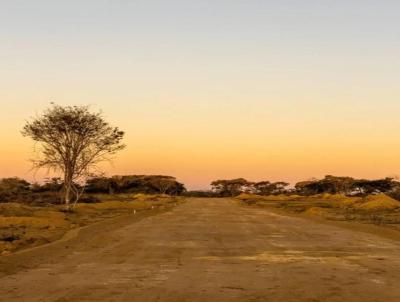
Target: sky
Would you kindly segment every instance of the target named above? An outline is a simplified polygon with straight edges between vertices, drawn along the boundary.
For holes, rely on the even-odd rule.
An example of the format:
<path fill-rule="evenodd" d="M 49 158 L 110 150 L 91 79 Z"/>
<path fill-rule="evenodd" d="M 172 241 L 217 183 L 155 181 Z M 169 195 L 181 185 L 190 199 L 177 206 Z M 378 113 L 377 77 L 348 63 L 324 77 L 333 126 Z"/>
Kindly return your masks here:
<path fill-rule="evenodd" d="M 19 176 L 32 181 L 44 178 L 46 173 L 33 173 L 30 165 L 33 143 L 20 135 L 20 131 L 26 121 L 43 111 L 53 102 L 62 105 L 89 105 L 93 111 L 102 110 L 108 121 L 126 132 L 126 149 L 118 154 L 113 163 L 104 165 L 105 174 L 171 174 L 192 189 L 205 189 L 214 179 L 244 177 L 250 180 L 283 180 L 291 183 L 328 174 L 370 178 L 392 176 L 400 173 L 400 1 L 376 0 L 294 0 L 290 1 L 248 0 L 157 0 L 94 0 L 42 1 L 0 0 L 0 177 Z"/>

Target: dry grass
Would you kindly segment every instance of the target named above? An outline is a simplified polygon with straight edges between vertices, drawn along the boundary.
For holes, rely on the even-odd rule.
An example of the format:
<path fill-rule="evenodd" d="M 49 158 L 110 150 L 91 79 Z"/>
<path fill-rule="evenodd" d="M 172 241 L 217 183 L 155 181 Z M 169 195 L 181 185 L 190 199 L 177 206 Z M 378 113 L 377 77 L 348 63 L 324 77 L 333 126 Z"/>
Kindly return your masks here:
<path fill-rule="evenodd" d="M 152 201 L 169 200 L 173 197 L 170 196 L 165 194 L 153 194 L 131 193 L 122 193 L 120 194 L 112 194 L 114 195 L 106 194 L 92 194 L 92 196 L 102 201 L 102 202 L 111 201 L 133 201 L 137 200 L 144 201 Z"/>
<path fill-rule="evenodd" d="M 29 206 L 17 203 L 0 203 L 0 215 L 4 217 L 5 216 L 27 216 L 25 215 L 31 216 L 34 210 L 34 208 Z"/>
<path fill-rule="evenodd" d="M 291 201 L 296 200 L 303 197 L 296 195 L 271 195 L 265 196 L 253 194 L 243 193 L 236 197 L 236 198 L 243 201 L 253 201 L 251 200 L 258 201 Z"/>
<path fill-rule="evenodd" d="M 0 228 L 18 227 L 29 228 L 49 228 L 64 227 L 69 224 L 63 219 L 56 219 L 40 217 L 0 217 Z"/>
<path fill-rule="evenodd" d="M 305 212 L 306 214 L 311 215 L 320 216 L 324 216 L 328 214 L 328 210 L 326 208 L 316 207 L 309 207 Z"/>
<path fill-rule="evenodd" d="M 367 211 L 388 210 L 394 210 L 400 208 L 400 202 L 384 194 L 381 194 L 377 195 L 368 196 L 360 203 L 353 204 L 356 209 Z"/>

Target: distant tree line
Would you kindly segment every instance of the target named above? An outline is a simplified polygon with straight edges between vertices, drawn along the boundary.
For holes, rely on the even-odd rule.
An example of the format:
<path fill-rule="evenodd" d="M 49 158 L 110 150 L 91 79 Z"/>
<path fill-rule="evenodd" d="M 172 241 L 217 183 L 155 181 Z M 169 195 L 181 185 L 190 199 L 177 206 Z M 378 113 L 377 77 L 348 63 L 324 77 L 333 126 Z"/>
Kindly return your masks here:
<path fill-rule="evenodd" d="M 288 192 L 287 188 L 289 185 L 289 183 L 283 182 L 274 182 L 266 181 L 254 182 L 248 181 L 243 178 L 236 178 L 238 179 L 224 180 L 216 180 L 211 183 L 212 191 L 217 195 L 223 197 L 228 197 L 236 196 L 242 193 L 249 193 L 263 195 L 271 195 L 284 194 Z"/>
<path fill-rule="evenodd" d="M 126 193 L 160 194 L 177 195 L 182 195 L 186 190 L 184 185 L 171 176 L 157 175 L 128 175 L 124 176 L 102 177 L 96 177 L 88 179 L 84 185 L 73 184 L 87 193 L 103 193 L 107 194 Z M 43 184 L 33 183 L 32 184 L 25 180 L 20 178 L 15 177 L 13 178 L 6 178 L 0 179 L 0 202 L 19 201 L 26 201 L 30 202 L 39 199 L 44 199 L 52 203 L 56 197 L 59 202 L 65 187 L 62 178 L 54 178 L 46 179 Z M 86 201 L 84 197 L 82 201 Z"/>
<path fill-rule="evenodd" d="M 184 185 L 171 176 L 159 175 L 124 175 L 126 176 L 96 177 L 89 178 L 84 185 L 75 184 L 75 186 L 90 194 L 95 193 L 110 194 L 131 193 L 182 195 L 200 197 L 230 197 L 245 193 L 263 195 L 296 194 L 306 196 L 326 193 L 330 194 L 361 195 L 384 193 L 400 200 L 400 182 L 392 178 L 385 178 L 373 180 L 361 179 L 328 175 L 321 179 L 313 179 L 296 183 L 293 187 L 289 187 L 289 183 L 280 181 L 276 182 L 265 181 L 253 182 L 241 178 L 226 180 L 216 180 L 211 183 L 211 190 L 195 191 L 187 191 Z M 34 183 L 32 184 L 21 178 L 2 178 L 0 182 L 0 202 L 24 200 L 32 201 L 37 199 L 52 200 L 65 188 L 61 178 L 49 178 L 42 184 Z"/>
<path fill-rule="evenodd" d="M 364 195 L 382 193 L 394 194 L 400 189 L 400 182 L 392 178 L 386 178 L 374 180 L 361 179 L 357 179 L 350 177 L 340 177 L 328 175 L 321 179 L 313 179 L 296 183 L 293 188 L 289 188 L 289 183 L 283 182 L 274 182 L 266 181 L 252 182 L 242 178 L 226 180 L 216 180 L 211 183 L 211 191 L 215 196 L 226 197 L 236 196 L 242 193 L 246 193 L 262 195 L 297 194 L 306 196 L 326 193 L 333 194 L 358 195 Z"/>

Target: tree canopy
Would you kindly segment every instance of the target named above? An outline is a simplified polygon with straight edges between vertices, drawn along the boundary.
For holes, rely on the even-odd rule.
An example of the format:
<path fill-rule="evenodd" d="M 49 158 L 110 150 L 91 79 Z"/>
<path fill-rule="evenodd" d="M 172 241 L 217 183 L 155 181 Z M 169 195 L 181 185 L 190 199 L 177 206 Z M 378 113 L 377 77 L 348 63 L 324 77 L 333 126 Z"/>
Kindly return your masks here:
<path fill-rule="evenodd" d="M 314 179 L 307 181 L 298 182 L 295 186 L 296 192 L 303 195 L 311 195 L 324 193 L 353 195 L 358 194 L 362 194 L 383 193 L 391 191 L 399 187 L 399 183 L 392 178 L 386 178 L 374 180 L 359 179 L 355 179 L 351 177 L 341 177 L 328 175 L 321 179 Z"/>
<path fill-rule="evenodd" d="M 86 185 L 86 191 L 90 193 L 137 193 L 160 194 L 179 195 L 186 191 L 186 189 L 183 184 L 179 182 L 172 176 L 156 175 L 123 175 L 125 176 L 102 177 L 89 178 Z"/>
<path fill-rule="evenodd" d="M 23 129 L 22 134 L 34 140 L 38 145 L 39 149 L 38 156 L 33 160 L 34 168 L 45 168 L 50 169 L 61 174 L 63 179 L 65 198 L 65 203 L 69 206 L 71 195 L 75 195 L 77 201 L 80 195 L 76 183 L 83 177 L 88 176 L 96 167 L 98 163 L 110 159 L 110 155 L 114 154 L 125 147 L 121 142 L 124 132 L 115 127 L 110 126 L 105 120 L 101 113 L 92 113 L 87 106 L 67 106 L 65 107 L 53 104 L 52 107 L 47 110 L 41 115 L 26 123 Z"/>

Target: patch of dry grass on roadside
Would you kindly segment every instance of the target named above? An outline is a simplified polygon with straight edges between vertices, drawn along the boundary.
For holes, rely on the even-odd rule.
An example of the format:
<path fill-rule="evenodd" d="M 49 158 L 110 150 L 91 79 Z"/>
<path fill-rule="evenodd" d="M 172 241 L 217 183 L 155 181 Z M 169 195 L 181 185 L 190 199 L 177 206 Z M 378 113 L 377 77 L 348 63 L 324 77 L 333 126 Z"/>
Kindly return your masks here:
<path fill-rule="evenodd" d="M 34 207 L 13 203 L 0 204 L 0 254 L 7 254 L 27 246 L 33 246 L 49 242 L 58 238 L 69 228 L 70 224 L 65 214 L 60 212 L 55 208 L 46 208 Z"/>
<path fill-rule="evenodd" d="M 27 205 L 25 205 L 18 203 L 0 203 L 0 213 L 1 217 L 14 216 L 31 216 L 33 213 L 35 208 Z"/>
<path fill-rule="evenodd" d="M 173 197 L 169 195 L 163 194 L 154 194 L 132 193 L 122 193 L 120 194 L 92 194 L 93 197 L 103 202 L 110 201 L 138 201 L 136 200 L 143 201 L 163 201 L 161 200 L 168 201 L 175 197 Z"/>
<path fill-rule="evenodd" d="M 254 194 L 243 193 L 236 197 L 236 198 L 243 201 L 292 201 L 301 198 L 301 196 L 297 195 L 268 195 L 266 196 Z"/>
<path fill-rule="evenodd" d="M 374 195 L 368 196 L 360 203 L 355 204 L 354 207 L 357 209 L 366 211 L 387 210 L 392 210 L 399 209 L 400 207 L 400 202 L 384 194 L 380 194 L 378 195 Z"/>
<path fill-rule="evenodd" d="M 31 228 L 48 228 L 63 227 L 69 224 L 63 219 L 56 219 L 41 217 L 0 217 L 0 228 L 16 227 Z"/>
<path fill-rule="evenodd" d="M 80 212 L 87 210 L 100 211 L 112 211 L 137 210 L 141 210 L 148 209 L 152 207 L 162 206 L 165 202 L 156 201 L 152 202 L 141 200 L 133 201 L 129 202 L 123 201 L 107 201 L 99 203 L 87 204 L 78 204 L 73 211 Z"/>
<path fill-rule="evenodd" d="M 38 207 L 32 207 L 19 204 L 15 203 L 5 203 L 0 205 L 0 228 L 14 227 L 35 228 L 64 227 L 66 224 L 65 218 L 65 214 L 58 211 L 54 209 L 51 210 L 47 209 L 41 209 Z"/>
<path fill-rule="evenodd" d="M 316 207 L 311 207 L 306 210 L 305 211 L 306 214 L 311 215 L 319 216 L 323 216 L 327 215 L 328 211 L 326 208 Z"/>

